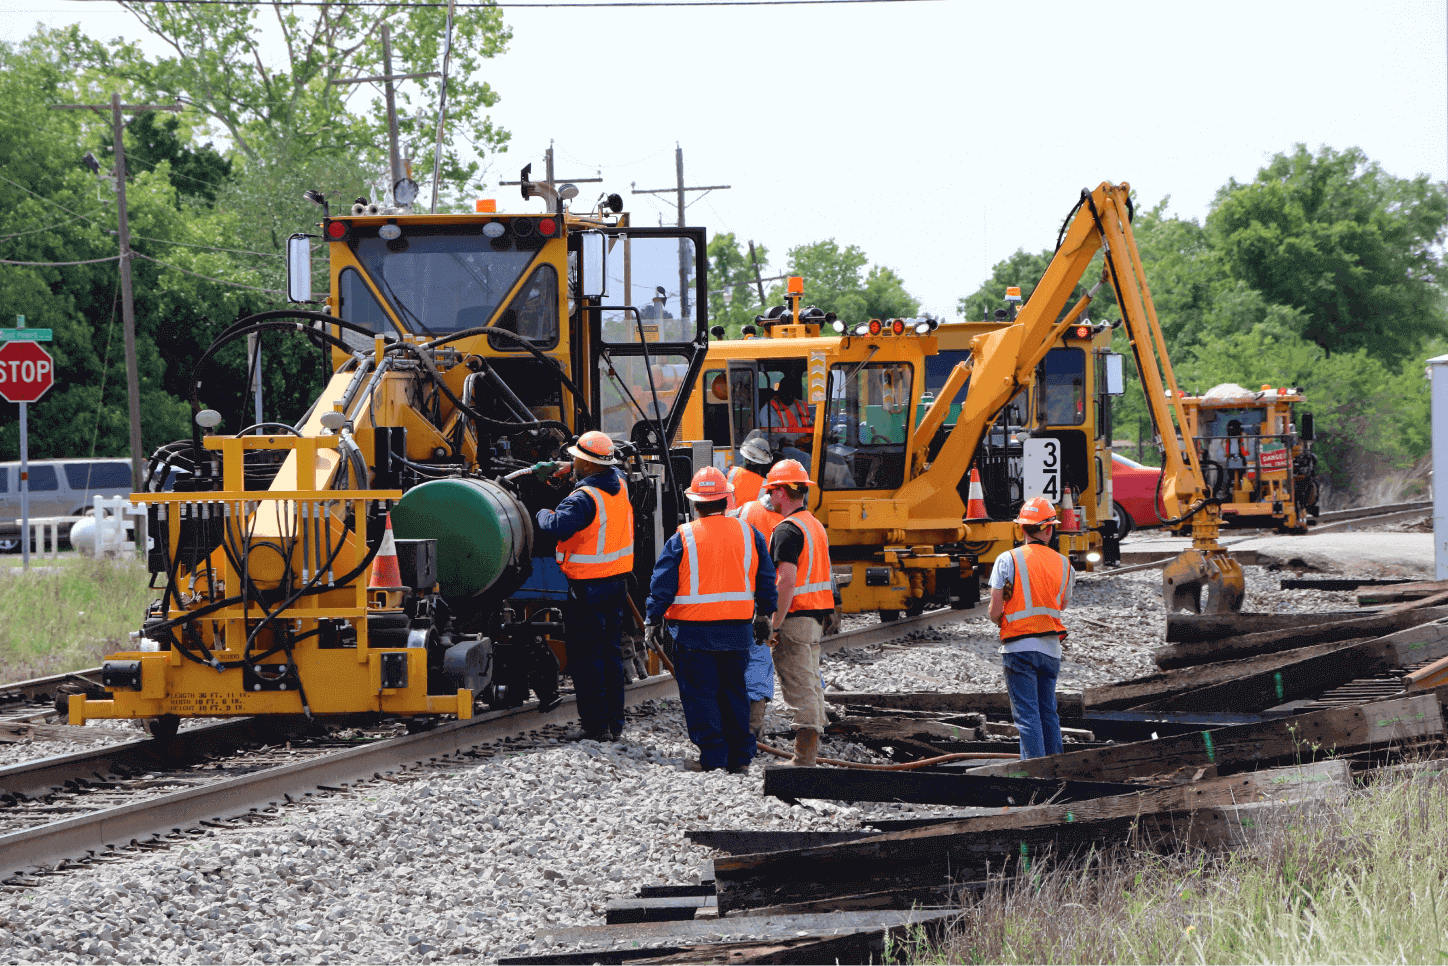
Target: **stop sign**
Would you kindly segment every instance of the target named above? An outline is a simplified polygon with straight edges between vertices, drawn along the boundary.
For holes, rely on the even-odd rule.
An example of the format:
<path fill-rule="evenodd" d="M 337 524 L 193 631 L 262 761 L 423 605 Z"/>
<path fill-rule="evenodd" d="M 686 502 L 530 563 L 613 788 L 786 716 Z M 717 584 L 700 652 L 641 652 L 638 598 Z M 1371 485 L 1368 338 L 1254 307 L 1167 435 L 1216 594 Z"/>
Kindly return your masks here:
<path fill-rule="evenodd" d="M 8 341 L 0 347 L 0 396 L 11 403 L 29 403 L 38 401 L 54 384 L 54 362 L 48 352 L 35 342 L 27 341 Z"/>

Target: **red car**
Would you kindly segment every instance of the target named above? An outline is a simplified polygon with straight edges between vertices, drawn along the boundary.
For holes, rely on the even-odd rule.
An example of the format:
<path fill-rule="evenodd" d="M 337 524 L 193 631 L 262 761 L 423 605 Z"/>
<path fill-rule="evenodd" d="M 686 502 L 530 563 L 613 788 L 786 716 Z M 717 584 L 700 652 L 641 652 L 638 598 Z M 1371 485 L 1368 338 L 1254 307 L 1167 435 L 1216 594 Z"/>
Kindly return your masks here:
<path fill-rule="evenodd" d="M 1119 454 L 1112 453 L 1112 490 L 1118 537 L 1125 537 L 1133 528 L 1162 525 L 1158 510 L 1157 490 L 1162 471 L 1160 467 L 1146 466 Z"/>

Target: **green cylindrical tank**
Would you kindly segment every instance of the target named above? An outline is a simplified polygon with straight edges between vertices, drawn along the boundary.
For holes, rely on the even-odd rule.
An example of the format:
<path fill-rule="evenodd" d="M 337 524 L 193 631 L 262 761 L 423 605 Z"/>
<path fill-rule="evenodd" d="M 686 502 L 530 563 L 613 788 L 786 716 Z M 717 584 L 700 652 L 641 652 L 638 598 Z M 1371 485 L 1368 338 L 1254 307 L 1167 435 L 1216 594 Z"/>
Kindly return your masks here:
<path fill-rule="evenodd" d="M 468 478 L 451 478 L 427 482 L 410 489 L 392 509 L 393 532 L 398 539 L 435 539 L 437 543 L 437 569 L 441 593 L 447 597 L 474 597 L 520 574 L 531 557 L 532 526 L 525 508 L 509 491 L 493 481 Z"/>

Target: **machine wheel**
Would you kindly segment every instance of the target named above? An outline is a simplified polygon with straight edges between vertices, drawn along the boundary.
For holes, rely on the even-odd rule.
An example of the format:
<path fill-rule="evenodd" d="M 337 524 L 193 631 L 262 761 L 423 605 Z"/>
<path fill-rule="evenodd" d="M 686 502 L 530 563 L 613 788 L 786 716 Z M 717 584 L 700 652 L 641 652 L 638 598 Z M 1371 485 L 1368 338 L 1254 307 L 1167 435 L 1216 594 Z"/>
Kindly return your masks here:
<path fill-rule="evenodd" d="M 1119 502 L 1113 502 L 1113 514 L 1116 524 L 1116 536 L 1118 540 L 1124 539 L 1134 528 L 1134 521 L 1130 515 Z"/>
<path fill-rule="evenodd" d="M 435 729 L 439 723 L 439 719 L 435 717 L 411 717 L 404 719 L 405 729 L 409 735 L 422 733 L 431 731 Z"/>
<path fill-rule="evenodd" d="M 166 714 L 155 718 L 147 719 L 143 722 L 145 729 L 151 737 L 160 740 L 166 740 L 175 736 L 178 732 L 180 719 L 176 714 Z"/>
<path fill-rule="evenodd" d="M 900 620 L 901 612 L 898 610 L 889 610 L 881 609 L 878 612 L 881 623 L 890 623 Z"/>

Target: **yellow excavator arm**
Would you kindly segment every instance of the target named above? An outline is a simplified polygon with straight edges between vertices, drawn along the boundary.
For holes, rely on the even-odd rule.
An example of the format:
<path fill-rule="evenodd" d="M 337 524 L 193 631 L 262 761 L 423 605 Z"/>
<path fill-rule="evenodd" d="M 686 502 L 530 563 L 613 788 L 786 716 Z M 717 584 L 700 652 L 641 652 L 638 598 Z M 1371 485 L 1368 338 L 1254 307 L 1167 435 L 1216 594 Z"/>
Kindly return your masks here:
<path fill-rule="evenodd" d="M 1035 369 L 1063 333 L 1080 318 L 1102 283 L 1110 283 L 1115 290 L 1151 414 L 1166 453 L 1159 495 L 1172 525 L 1190 521 L 1193 546 L 1164 570 L 1164 595 L 1170 608 L 1217 613 L 1240 610 L 1245 589 L 1241 568 L 1217 542 L 1222 517 L 1204 482 L 1197 455 L 1178 428 L 1186 425 L 1178 388 L 1132 232 L 1129 185 L 1104 182 L 1093 191 L 1084 191 L 1044 274 L 1011 326 L 974 338 L 969 359 L 961 364 L 922 421 L 922 428 L 938 427 L 960 386 L 969 385 L 956 425 L 929 467 L 903 487 L 898 498 L 920 505 L 954 489 L 959 470 L 974 455 L 993 420 L 1014 394 L 1034 380 Z M 1074 287 L 1103 248 L 1106 262 L 1100 281 L 1062 317 Z M 916 452 L 913 465 L 923 466 L 925 452 Z M 921 433 L 915 438 L 928 441 L 934 433 Z"/>

